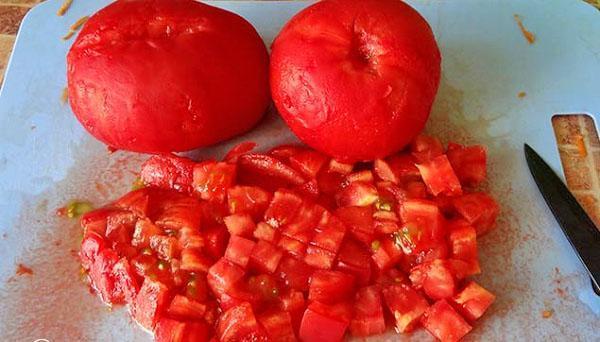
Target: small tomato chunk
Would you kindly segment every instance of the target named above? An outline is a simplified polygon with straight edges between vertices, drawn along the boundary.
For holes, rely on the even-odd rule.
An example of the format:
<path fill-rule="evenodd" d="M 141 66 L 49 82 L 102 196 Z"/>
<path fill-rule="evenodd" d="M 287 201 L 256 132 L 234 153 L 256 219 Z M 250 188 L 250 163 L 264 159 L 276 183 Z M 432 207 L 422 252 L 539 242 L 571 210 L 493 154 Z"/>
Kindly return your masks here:
<path fill-rule="evenodd" d="M 383 289 L 383 294 L 386 303 L 395 320 L 396 329 L 400 332 L 408 332 L 414 329 L 422 315 L 423 315 L 429 306 L 425 298 L 424 298 L 412 288 L 405 284 L 394 284 Z"/>
<path fill-rule="evenodd" d="M 479 145 L 469 146 L 465 146 L 453 143 L 448 144 L 447 156 L 461 183 L 470 186 L 476 186 L 486 179 L 487 171 L 486 164 L 487 160 L 487 154 L 485 148 Z"/>
<path fill-rule="evenodd" d="M 459 310 L 465 318 L 471 321 L 479 319 L 492 304 L 495 300 L 495 295 L 490 292 L 473 281 L 470 281 L 463 290 L 453 297 L 453 302 L 456 303 Z"/>
<path fill-rule="evenodd" d="M 309 295 L 308 296 L 309 300 L 318 301 L 326 304 L 339 302 L 349 299 L 354 289 L 355 281 L 354 276 L 337 271 L 317 270 L 312 274 L 310 281 Z"/>
<path fill-rule="evenodd" d="M 153 281 L 146 277 L 141 288 L 134 300 L 131 304 L 130 309 L 133 318 L 143 327 L 147 329 L 152 330 L 156 324 L 160 316 L 168 304 L 168 288 L 160 282 Z"/>
<path fill-rule="evenodd" d="M 349 324 L 351 313 L 351 308 L 347 307 L 340 307 L 330 306 L 317 302 L 313 302 L 308 307 L 304 313 L 300 327 L 299 336 L 302 341 L 309 342 L 337 342 L 341 341 Z"/>
<path fill-rule="evenodd" d="M 499 211 L 499 206 L 493 198 L 487 194 L 482 192 L 472 193 L 463 195 L 454 199 L 453 204 L 458 213 L 477 230 L 477 234 L 480 235 L 484 234 L 493 228 L 494 228 Z"/>
<path fill-rule="evenodd" d="M 247 214 L 235 214 L 224 217 L 224 222 L 231 236 L 251 236 L 253 233 L 256 227 L 251 216 Z"/>
<path fill-rule="evenodd" d="M 231 236 L 229 241 L 228 246 L 225 252 L 225 258 L 243 268 L 247 268 L 246 267 L 250 259 L 250 256 L 256 244 L 254 241 L 250 240 L 237 236 Z"/>
<path fill-rule="evenodd" d="M 472 330 L 472 327 L 465 321 L 463 317 L 454 310 L 446 300 L 442 299 L 433 304 L 423 315 L 422 324 L 431 334 L 443 342 L 453 342 L 458 341 Z"/>
<path fill-rule="evenodd" d="M 258 323 L 251 306 L 248 302 L 244 302 L 236 306 L 230 308 L 220 316 L 216 331 L 220 341 L 226 342 L 247 341 L 267 341 L 267 338 L 262 328 Z"/>
<path fill-rule="evenodd" d="M 456 196 L 462 194 L 462 188 L 458 178 L 455 173 L 448 159 L 444 154 L 429 161 L 416 165 L 420 172 L 423 180 L 431 193 L 435 196 L 437 196 L 441 194 L 449 196 Z"/>
<path fill-rule="evenodd" d="M 250 259 L 251 266 L 256 269 L 262 272 L 265 272 L 270 274 L 274 273 L 278 266 L 283 255 L 283 253 L 276 247 L 266 241 L 258 241 L 251 252 Z"/>
<path fill-rule="evenodd" d="M 198 194 L 201 199 L 210 201 L 223 202 L 225 199 L 227 194 L 227 190 L 234 185 L 236 174 L 236 165 L 223 162 L 205 161 L 194 166 L 193 175 L 193 185 L 194 191 Z"/>
<path fill-rule="evenodd" d="M 376 285 L 362 288 L 357 292 L 354 304 L 354 308 L 353 317 L 350 323 L 350 331 L 354 336 L 363 337 L 382 333 L 386 330 L 381 294 L 379 289 Z"/>

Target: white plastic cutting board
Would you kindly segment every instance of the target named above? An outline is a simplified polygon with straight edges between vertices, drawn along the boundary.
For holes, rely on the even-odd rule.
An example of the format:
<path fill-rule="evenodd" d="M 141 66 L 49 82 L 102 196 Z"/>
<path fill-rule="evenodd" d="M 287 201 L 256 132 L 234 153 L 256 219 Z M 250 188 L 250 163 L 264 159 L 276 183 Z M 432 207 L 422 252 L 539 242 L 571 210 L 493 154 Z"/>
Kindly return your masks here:
<path fill-rule="evenodd" d="M 522 153 L 522 144 L 527 141 L 560 172 L 560 164 L 549 118 L 555 113 L 588 113 L 597 118 L 600 111 L 600 13 L 579 0 L 482 1 L 478 0 L 452 0 L 440 1 L 414 0 L 409 2 L 429 20 L 441 47 L 443 58 L 443 79 L 428 129 L 446 140 L 476 141 L 489 146 L 490 172 L 490 191 L 501 201 L 502 213 L 498 229 L 479 240 L 483 272 L 477 281 L 497 294 L 498 300 L 467 339 L 473 340 L 526 341 L 600 340 L 600 300 L 592 294 L 589 281 L 530 177 Z M 77 259 L 73 255 L 81 235 L 76 223 L 55 217 L 54 210 L 74 198 L 88 199 L 99 205 L 127 191 L 143 156 L 120 152 L 109 155 L 103 146 L 88 136 L 59 98 L 65 83 L 65 56 L 70 44 L 59 39 L 79 17 L 90 14 L 109 2 L 100 0 L 76 0 L 64 18 L 55 15 L 61 0 L 49 0 L 32 9 L 23 21 L 0 95 L 0 341 L 31 341 L 44 338 L 53 341 L 97 340 L 102 341 L 149 340 L 149 336 L 133 325 L 122 308 L 109 313 L 79 280 Z M 241 14 L 255 25 L 268 44 L 286 20 L 308 3 L 298 2 L 244 2 L 220 1 L 213 4 Z M 259 142 L 263 148 L 294 139 L 286 127 L 271 114 L 259 127 L 245 137 L 214 148 L 192 153 L 197 157 L 221 153 L 227 147 L 245 138 Z M 536 35 L 535 45 L 527 44 L 513 18 L 514 14 L 520 14 L 526 27 Z M 15 275 L 17 262 L 33 268 L 34 275 Z M 403 338 L 432 339 L 422 331 Z M 552 318 L 542 319 L 542 310 L 553 310 Z M 522 90 L 528 94 L 523 100 L 516 96 Z M 380 339 L 398 339 L 397 335 L 390 334 Z"/>

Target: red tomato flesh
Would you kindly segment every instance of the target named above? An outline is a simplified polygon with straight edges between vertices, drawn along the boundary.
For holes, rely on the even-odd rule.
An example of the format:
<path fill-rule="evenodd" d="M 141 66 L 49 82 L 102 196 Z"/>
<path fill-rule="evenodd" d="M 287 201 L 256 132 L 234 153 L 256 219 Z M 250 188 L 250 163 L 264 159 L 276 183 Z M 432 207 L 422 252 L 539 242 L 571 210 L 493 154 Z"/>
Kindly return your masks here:
<path fill-rule="evenodd" d="M 423 315 L 422 324 L 433 336 L 444 342 L 451 342 L 458 341 L 473 329 L 450 305 L 446 300 L 442 299 L 433 304 Z"/>
<path fill-rule="evenodd" d="M 472 323 L 482 316 L 495 299 L 494 295 L 468 278 L 481 272 L 478 256 L 477 236 L 490 230 L 496 221 L 499 207 L 490 195 L 469 190 L 476 180 L 472 173 L 464 184 L 462 176 L 447 177 L 457 160 L 448 162 L 436 138 L 422 137 L 413 143 L 412 154 L 403 153 L 370 163 L 344 164 L 304 147 L 286 146 L 273 149 L 268 155 L 235 151 L 226 162 L 209 161 L 197 162 L 175 156 L 154 156 L 144 166 L 149 186 L 132 192 L 102 208 L 85 214 L 81 220 L 84 234 L 79 256 L 93 288 L 104 302 L 112 305 L 127 304 L 135 320 L 154 333 L 158 341 L 206 341 L 210 339 L 228 341 L 339 341 L 347 333 L 360 338 L 386 332 L 386 316 L 392 315 L 396 332 L 405 333 L 422 326 L 442 340 L 456 340 L 468 332 Z M 245 183 L 244 172 L 260 174 L 269 183 L 280 182 L 281 188 L 273 189 L 270 184 Z M 451 144 L 449 151 L 465 151 Z M 322 183 L 329 176 L 331 184 Z"/>

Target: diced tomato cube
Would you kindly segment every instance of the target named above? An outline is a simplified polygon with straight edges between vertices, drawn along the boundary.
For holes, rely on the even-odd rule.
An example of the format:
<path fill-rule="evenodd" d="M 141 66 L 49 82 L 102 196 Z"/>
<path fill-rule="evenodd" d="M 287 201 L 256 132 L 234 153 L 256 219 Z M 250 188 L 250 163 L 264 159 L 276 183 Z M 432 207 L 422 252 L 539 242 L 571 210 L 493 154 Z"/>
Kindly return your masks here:
<path fill-rule="evenodd" d="M 439 299 L 448 298 L 454 295 L 455 291 L 455 281 L 452 270 L 446 260 L 435 259 L 436 260 L 418 265 L 411 270 L 410 279 L 413 284 L 416 288 L 422 288 L 429 297 L 433 299 Z"/>
<path fill-rule="evenodd" d="M 337 217 L 330 215 L 326 215 L 327 219 L 323 222 L 320 222 L 317 227 L 317 231 L 313 237 L 310 244 L 329 251 L 335 254 L 338 251 L 346 233 L 346 227 Z"/>
<path fill-rule="evenodd" d="M 124 299 L 121 292 L 116 291 L 113 275 L 112 276 L 113 267 L 119 259 L 115 251 L 111 249 L 106 248 L 102 250 L 95 256 L 94 261 L 89 270 L 89 275 L 92 285 L 98 293 L 102 301 L 108 304 L 117 303 L 121 303 Z"/>
<path fill-rule="evenodd" d="M 378 267 L 380 271 L 384 271 L 398 262 L 403 256 L 403 252 L 402 247 L 397 243 L 397 238 L 385 237 L 379 240 L 379 246 L 376 248 L 374 248 L 372 258 L 375 263 Z"/>
<path fill-rule="evenodd" d="M 449 196 L 457 196 L 462 194 L 462 187 L 448 159 L 445 155 L 441 155 L 430 160 L 420 164 L 416 164 L 416 165 L 420 172 L 424 182 L 427 186 L 430 192 L 435 196 L 441 194 Z"/>
<path fill-rule="evenodd" d="M 216 259 L 221 257 L 223 255 L 227 245 L 229 237 L 226 227 L 219 225 L 206 228 L 201 231 L 205 246 L 203 251 L 204 251 L 211 257 Z"/>
<path fill-rule="evenodd" d="M 216 331 L 220 341 L 226 342 L 249 341 L 267 341 L 267 338 L 263 330 L 258 323 L 251 306 L 249 303 L 242 303 L 229 309 L 223 313 L 219 319 Z"/>
<path fill-rule="evenodd" d="M 80 224 L 83 229 L 84 236 L 89 234 L 89 233 L 93 232 L 101 236 L 105 236 L 108 217 L 116 210 L 109 208 L 100 208 L 83 214 L 80 220 Z"/>
<path fill-rule="evenodd" d="M 344 187 L 354 182 L 361 182 L 369 184 L 374 182 L 374 178 L 373 174 L 371 170 L 362 170 L 347 175 L 344 181 L 343 185 Z"/>
<path fill-rule="evenodd" d="M 256 220 L 262 217 L 271 200 L 271 194 L 259 187 L 253 186 L 244 186 L 238 185 L 232 187 L 227 190 L 227 197 L 229 212 L 232 214 L 249 214 Z"/>
<path fill-rule="evenodd" d="M 228 216 L 224 218 L 224 222 L 229 232 L 232 236 L 251 236 L 253 233 L 256 227 L 251 216 L 247 214 L 234 214 Z"/>
<path fill-rule="evenodd" d="M 458 309 L 460 313 L 469 320 L 473 321 L 479 319 L 492 304 L 495 300 L 495 295 L 471 280 L 464 288 L 464 289 L 452 298 L 453 302 L 457 304 Z"/>
<path fill-rule="evenodd" d="M 270 243 L 262 240 L 259 240 L 254 247 L 252 251 L 250 256 L 250 260 L 252 267 L 260 271 L 265 272 L 270 274 L 274 273 L 278 266 L 283 255 L 282 251 Z"/>
<path fill-rule="evenodd" d="M 247 284 L 242 281 L 226 292 L 228 293 L 224 293 L 219 296 L 219 306 L 222 311 L 226 311 L 232 308 L 244 303 L 248 303 L 255 308 L 259 308 L 261 303 L 261 299 L 258 293 L 255 293 L 248 289 Z"/>
<path fill-rule="evenodd" d="M 185 271 L 206 273 L 212 264 L 211 260 L 197 249 L 190 248 L 186 248 L 181 251 L 181 263 L 180 268 Z"/>
<path fill-rule="evenodd" d="M 366 285 L 370 282 L 372 273 L 372 269 L 371 264 L 369 259 L 367 263 L 360 267 L 343 262 L 338 260 L 336 264 L 334 269 L 340 271 L 353 275 L 356 279 L 357 285 L 362 286 Z"/>
<path fill-rule="evenodd" d="M 150 237 L 163 234 L 163 230 L 158 227 L 148 219 L 141 219 L 136 222 L 131 243 L 134 247 L 143 248 L 150 246 Z"/>
<path fill-rule="evenodd" d="M 142 166 L 140 175 L 142 182 L 146 185 L 166 189 L 171 189 L 179 191 L 191 193 L 192 187 L 193 171 L 195 163 L 192 160 L 171 154 L 166 154 L 162 155 L 156 155 L 149 158 Z"/>
<path fill-rule="evenodd" d="M 150 237 L 150 245 L 151 249 L 155 251 L 159 257 L 165 260 L 170 260 L 178 255 L 178 242 L 176 238 L 167 236 L 159 235 L 154 235 Z"/>
<path fill-rule="evenodd" d="M 154 332 L 155 342 L 185 342 L 186 323 L 172 319 L 163 317 L 158 320 Z"/>
<path fill-rule="evenodd" d="M 408 181 L 421 179 L 420 174 L 418 170 L 415 165 L 417 162 L 416 158 L 413 155 L 405 153 L 401 153 L 388 158 L 387 162 L 390 168 L 394 174 L 399 183 L 404 183 Z"/>
<path fill-rule="evenodd" d="M 172 317 L 184 320 L 196 320 L 203 319 L 204 315 L 206 311 L 206 305 L 202 303 L 192 300 L 185 296 L 181 295 L 175 295 L 172 300 L 166 312 Z"/>
<path fill-rule="evenodd" d="M 283 229 L 283 234 L 289 237 L 291 237 L 306 244 L 312 239 L 315 229 L 323 215 L 325 209 L 317 205 L 305 202 L 299 209 L 295 217 L 287 223 Z"/>
<path fill-rule="evenodd" d="M 106 238 L 114 243 L 119 243 L 130 244 L 135 225 L 137 219 L 136 215 L 129 211 L 119 210 L 114 212 L 108 216 L 105 234 Z"/>
<path fill-rule="evenodd" d="M 199 230 L 192 229 L 184 227 L 178 231 L 178 235 L 179 235 L 178 239 L 179 247 L 183 249 L 186 248 L 193 248 L 200 249 L 204 247 L 205 243 L 204 239 Z"/>
<path fill-rule="evenodd" d="M 373 219 L 373 209 L 371 205 L 367 207 L 346 207 L 338 208 L 335 212 L 335 214 L 348 228 L 353 236 L 360 241 L 366 244 L 370 244 L 373 239 L 375 231 Z"/>
<path fill-rule="evenodd" d="M 299 331 L 300 340 L 307 342 L 337 342 L 341 341 L 349 324 L 351 316 L 351 308 L 346 304 L 338 305 L 338 308 L 317 302 L 312 302 L 308 307 L 304 313 Z"/>
<path fill-rule="evenodd" d="M 122 258 L 116 263 L 115 263 L 112 269 L 112 277 L 114 281 L 114 290 L 115 294 L 119 297 L 123 297 L 126 303 L 131 303 L 134 299 L 139 290 L 139 285 L 137 280 L 128 260 L 126 258 Z"/>
<path fill-rule="evenodd" d="M 339 162 L 332 158 L 329 162 L 327 169 L 328 172 L 338 173 L 339 174 L 346 175 L 352 172 L 353 168 L 353 164 Z"/>
<path fill-rule="evenodd" d="M 425 313 L 423 316 L 422 321 L 423 326 L 435 337 L 444 342 L 451 342 L 458 341 L 471 331 L 472 327 L 450 306 L 446 300 L 442 299 L 433 304 Z"/>
<path fill-rule="evenodd" d="M 370 273 L 370 258 L 371 258 L 369 250 L 365 246 L 359 242 L 355 240 L 350 238 L 346 238 L 341 245 L 338 255 L 338 260 L 344 264 L 354 266 L 354 267 L 367 270 L 366 272 Z M 363 275 L 365 272 L 361 272 Z"/>
<path fill-rule="evenodd" d="M 383 289 L 383 295 L 388 308 L 394 317 L 397 331 L 402 333 L 412 331 L 418 323 L 420 318 L 425 312 L 429 306 L 427 300 L 420 295 L 412 288 L 405 284 L 394 284 Z"/>
<path fill-rule="evenodd" d="M 292 192 L 284 190 L 280 190 L 275 192 L 272 200 L 268 208 L 265 213 L 264 220 L 274 228 L 278 228 L 293 220 L 302 204 L 302 199 Z"/>
<path fill-rule="evenodd" d="M 225 252 L 225 258 L 243 268 L 247 268 L 246 267 L 250 259 L 250 256 L 256 244 L 254 241 L 250 240 L 237 236 L 231 236 L 228 246 Z"/>
<path fill-rule="evenodd" d="M 319 171 L 327 161 L 328 158 L 322 154 L 318 152 L 313 150 L 305 149 L 289 157 L 289 164 L 295 169 L 302 173 L 306 178 L 311 179 L 315 178 Z"/>
<path fill-rule="evenodd" d="M 481 273 L 480 265 L 478 260 L 474 260 L 466 261 L 458 259 L 448 259 L 447 262 L 448 266 L 455 278 L 455 279 L 460 280 L 472 275 L 475 275 Z"/>
<path fill-rule="evenodd" d="M 214 294 L 218 297 L 232 288 L 244 277 L 245 273 L 242 268 L 230 262 L 224 258 L 222 258 L 210 267 L 207 278 L 208 283 Z"/>
<path fill-rule="evenodd" d="M 431 241 L 427 246 L 424 252 L 419 253 L 416 257 L 415 261 L 418 263 L 424 263 L 433 261 L 437 259 L 447 259 L 450 255 L 450 250 L 447 241 L 441 240 L 436 241 Z"/>
<path fill-rule="evenodd" d="M 227 190 L 234 185 L 236 174 L 236 165 L 223 162 L 205 161 L 194 166 L 193 173 L 193 186 L 195 193 L 197 193 L 201 199 L 210 201 L 223 202 L 227 194 Z"/>
<path fill-rule="evenodd" d="M 84 238 L 82 242 L 79 254 L 83 268 L 87 270 L 91 267 L 94 262 L 96 257 L 106 246 L 104 239 L 98 234 L 94 232 L 89 232 Z"/>
<path fill-rule="evenodd" d="M 481 235 L 489 231 L 494 227 L 499 211 L 499 207 L 495 200 L 486 193 L 478 192 L 480 193 L 471 193 L 455 198 L 453 202 L 455 208 L 458 213 L 477 230 L 477 234 Z"/>
<path fill-rule="evenodd" d="M 350 331 L 354 336 L 363 337 L 383 333 L 386 328 L 382 304 L 381 294 L 379 288 L 376 286 L 369 286 L 358 290 L 354 303 L 354 310 L 353 317 L 350 323 Z"/>
<path fill-rule="evenodd" d="M 293 342 L 297 341 L 292 323 L 292 319 L 289 312 L 281 311 L 269 311 L 259 315 L 258 318 L 259 323 L 263 326 L 269 339 L 273 341 L 289 342 Z"/>
<path fill-rule="evenodd" d="M 306 308 L 306 302 L 304 296 L 302 292 L 292 289 L 279 295 L 280 304 L 279 302 L 279 308 L 284 311 L 290 313 L 291 318 L 293 327 L 295 332 L 297 332 L 300 326 L 301 320 L 304 312 Z"/>
<path fill-rule="evenodd" d="M 261 240 L 267 241 L 272 243 L 276 241 L 279 235 L 279 231 L 268 224 L 264 222 L 259 222 L 256 226 L 256 228 L 253 233 L 254 238 Z"/>
<path fill-rule="evenodd" d="M 304 258 L 306 252 L 307 246 L 306 244 L 295 239 L 287 236 L 282 236 L 279 241 L 277 245 L 279 247 L 288 253 L 298 258 Z"/>
<path fill-rule="evenodd" d="M 130 306 L 130 311 L 133 318 L 143 327 L 147 329 L 152 330 L 156 324 L 160 316 L 168 304 L 168 288 L 160 282 L 153 281 L 146 277 L 141 288 L 134 300 Z"/>
<path fill-rule="evenodd" d="M 329 304 L 340 302 L 349 299 L 354 290 L 355 280 L 354 276 L 339 271 L 325 270 L 317 270 L 312 275 L 310 280 L 309 295 L 309 300 L 314 301 L 318 301 L 322 303 Z"/>
<path fill-rule="evenodd" d="M 113 206 L 125 210 L 130 211 L 139 217 L 144 217 L 148 216 L 149 212 L 149 207 L 150 195 L 155 192 L 154 189 L 142 188 L 128 193 L 117 200 L 113 202 Z"/>
<path fill-rule="evenodd" d="M 374 185 L 360 181 L 356 181 L 351 183 L 339 192 L 336 196 L 338 206 L 343 207 L 353 206 L 360 207 L 369 206 L 376 202 L 378 198 L 378 194 L 377 190 Z"/>
<path fill-rule="evenodd" d="M 437 138 L 421 134 L 415 138 L 411 144 L 411 150 L 412 154 L 420 163 L 428 161 L 438 156 L 443 154 L 444 150 L 442 144 Z"/>
<path fill-rule="evenodd" d="M 225 161 L 231 163 L 236 163 L 240 156 L 246 154 L 254 149 L 257 145 L 255 142 L 249 141 L 245 141 L 236 145 L 228 151 L 223 159 Z"/>
<path fill-rule="evenodd" d="M 485 148 L 479 145 L 469 146 L 466 147 L 458 144 L 450 143 L 448 147 L 447 154 L 449 161 L 456 173 L 461 183 L 471 186 L 476 186 L 486 179 L 487 172 L 486 164 L 487 160 L 487 154 Z"/>
<path fill-rule="evenodd" d="M 309 265 L 319 269 L 326 269 L 324 270 L 330 269 L 333 265 L 335 258 L 335 253 L 332 252 L 313 245 L 308 245 L 306 255 L 304 261 Z"/>
<path fill-rule="evenodd" d="M 238 160 L 238 165 L 243 173 L 253 173 L 262 176 L 262 178 L 271 178 L 272 180 L 286 183 L 290 185 L 301 185 L 305 180 L 301 173 L 295 170 L 281 161 L 271 156 L 259 154 L 247 154 L 242 156 Z"/>
<path fill-rule="evenodd" d="M 279 263 L 276 273 L 286 286 L 301 291 L 308 291 L 310 278 L 314 271 L 315 270 L 303 261 L 291 256 L 284 256 Z"/>
<path fill-rule="evenodd" d="M 411 199 L 405 201 L 400 211 L 402 222 L 414 225 L 413 228 L 419 230 L 418 235 L 421 237 L 415 239 L 417 244 L 421 241 L 427 241 L 431 239 L 438 240 L 444 237 L 445 233 L 443 222 L 443 217 L 435 203 L 427 200 Z"/>
<path fill-rule="evenodd" d="M 478 257 L 476 237 L 477 234 L 475 229 L 469 225 L 465 225 L 467 226 L 458 227 L 450 231 L 449 238 L 452 253 L 452 257 L 458 259 L 469 261 L 474 260 L 476 261 Z"/>
<path fill-rule="evenodd" d="M 172 192 L 168 193 L 165 193 L 157 208 L 158 214 L 154 223 L 158 226 L 165 229 L 176 230 L 187 228 L 198 230 L 202 219 L 202 203 L 197 199 L 187 195 Z"/>
<path fill-rule="evenodd" d="M 380 159 L 374 160 L 374 166 L 373 166 L 375 173 L 379 179 L 383 181 L 387 181 L 395 184 L 399 184 L 399 179 L 393 171 L 389 164 L 384 160 Z"/>

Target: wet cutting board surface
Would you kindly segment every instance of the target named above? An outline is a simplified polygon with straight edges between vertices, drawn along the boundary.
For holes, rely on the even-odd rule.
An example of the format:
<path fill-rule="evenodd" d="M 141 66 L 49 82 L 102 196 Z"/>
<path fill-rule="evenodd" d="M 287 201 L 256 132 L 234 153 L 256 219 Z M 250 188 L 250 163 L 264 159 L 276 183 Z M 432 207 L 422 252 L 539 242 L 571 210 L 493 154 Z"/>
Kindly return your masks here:
<path fill-rule="evenodd" d="M 489 147 L 490 190 L 501 202 L 502 212 L 498 228 L 480 240 L 480 255 L 483 272 L 476 280 L 497 294 L 497 301 L 467 339 L 474 340 L 600 340 L 600 299 L 594 296 L 584 271 L 543 201 L 528 172 L 522 152 L 522 144 L 527 141 L 559 172 L 560 162 L 552 131 L 551 116 L 556 113 L 587 113 L 596 118 L 600 111 L 600 12 L 578 1 L 556 0 L 549 7 L 545 1 L 415 1 L 408 1 L 428 19 L 438 39 L 443 55 L 443 79 L 427 130 L 446 140 L 483 143 Z M 50 0 L 35 7 L 23 21 L 0 96 L 0 285 L 0 339 L 13 341 L 52 340 L 149 340 L 150 336 L 136 327 L 121 308 L 108 312 L 81 282 L 76 254 L 81 233 L 76 223 L 54 216 L 55 210 L 74 198 L 88 199 L 98 206 L 127 191 L 144 156 L 121 152 L 112 154 L 86 134 L 60 99 L 65 82 L 65 56 L 72 41 L 65 42 L 60 39 L 78 18 L 91 14 L 109 2 L 96 0 L 76 1 L 64 18 L 54 15 L 62 1 Z M 269 44 L 286 20 L 308 3 L 300 2 L 245 2 L 224 1 L 213 4 L 238 13 L 251 21 Z M 236 140 L 192 154 L 197 157 L 220 154 L 235 143 L 247 139 L 257 141 L 262 149 L 295 139 L 276 115 L 271 113 L 256 130 Z M 533 45 L 526 41 L 513 17 L 520 14 L 524 26 L 537 37 Z M 32 268 L 34 275 L 15 275 L 19 262 Z M 421 331 L 405 338 L 431 338 Z M 542 311 L 553 312 L 550 318 L 542 318 Z M 376 339 L 396 339 L 396 334 L 391 334 Z M 526 92 L 526 98 L 517 97 L 519 92 Z"/>

